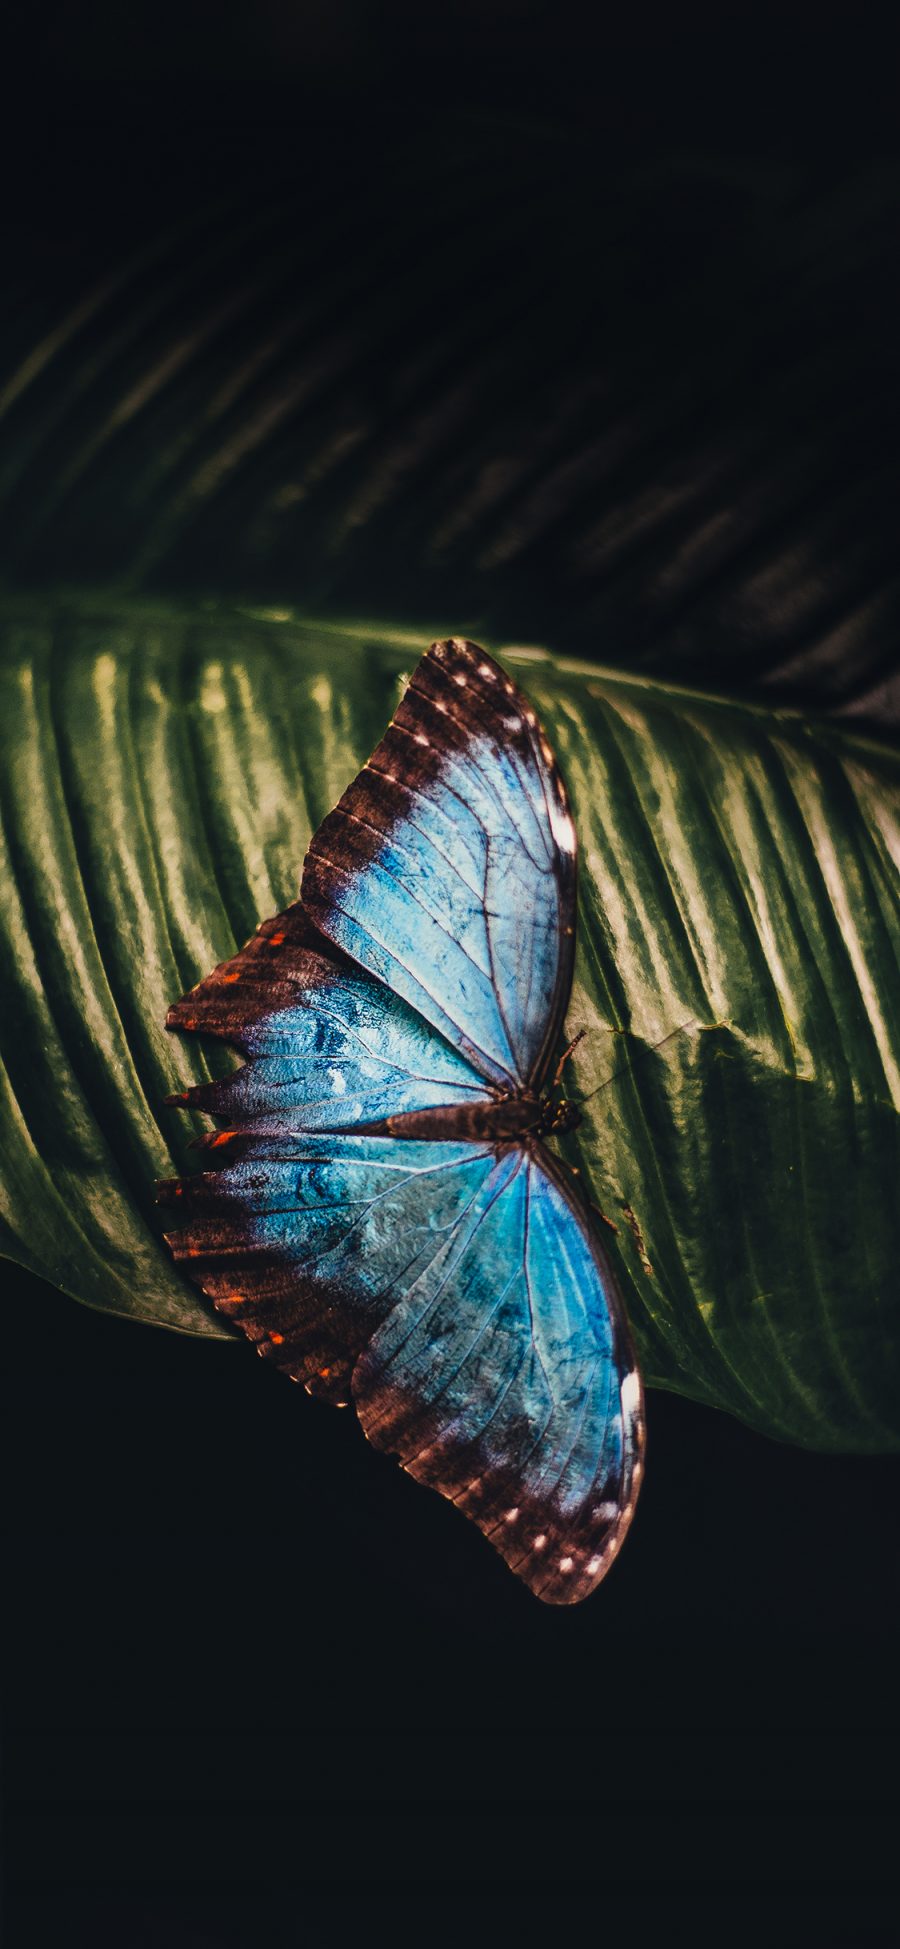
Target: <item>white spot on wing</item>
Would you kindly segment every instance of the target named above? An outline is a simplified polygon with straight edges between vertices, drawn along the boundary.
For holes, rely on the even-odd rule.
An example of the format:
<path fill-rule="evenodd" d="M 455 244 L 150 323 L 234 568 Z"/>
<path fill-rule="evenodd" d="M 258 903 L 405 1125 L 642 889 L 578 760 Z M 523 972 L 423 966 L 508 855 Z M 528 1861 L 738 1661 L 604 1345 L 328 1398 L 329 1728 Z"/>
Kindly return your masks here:
<path fill-rule="evenodd" d="M 576 847 L 575 829 L 570 815 L 565 807 L 551 798 L 548 807 L 551 829 L 554 840 L 561 852 L 574 854 Z"/>
<path fill-rule="evenodd" d="M 547 1540 L 546 1535 L 542 1533 L 535 1537 L 532 1546 L 535 1551 L 540 1551 L 545 1547 Z"/>
<path fill-rule="evenodd" d="M 630 1417 L 636 1412 L 640 1403 L 641 1393 L 641 1385 L 637 1370 L 632 1370 L 624 1379 L 621 1389 L 621 1401 L 623 1414 Z"/>
<path fill-rule="evenodd" d="M 571 1573 L 574 1568 L 574 1562 L 572 1556 L 565 1556 L 559 1560 L 559 1571 L 567 1575 Z"/>

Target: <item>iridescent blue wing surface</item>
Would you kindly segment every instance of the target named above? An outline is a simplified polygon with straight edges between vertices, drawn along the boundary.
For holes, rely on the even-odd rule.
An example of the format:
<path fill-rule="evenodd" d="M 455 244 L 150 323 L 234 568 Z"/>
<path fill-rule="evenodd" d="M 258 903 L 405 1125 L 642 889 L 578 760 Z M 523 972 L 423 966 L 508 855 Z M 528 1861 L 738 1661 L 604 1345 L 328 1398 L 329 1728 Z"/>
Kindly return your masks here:
<path fill-rule="evenodd" d="M 402 999 L 333 950 L 316 932 L 299 902 L 262 925 L 244 949 L 218 967 L 168 1012 L 168 1027 L 202 1032 L 227 1040 L 250 1060 L 232 1076 L 187 1090 L 176 1100 L 237 1125 L 254 1124 L 276 1129 L 285 1122 L 291 1130 L 349 1130 L 402 1112 L 493 1100 L 494 1093 L 458 1052 L 439 1038 Z"/>
<path fill-rule="evenodd" d="M 312 839 L 303 874 L 302 903 L 326 937 L 413 1007 L 490 1082 L 504 1089 L 540 1087 L 557 1040 L 571 989 L 575 920 L 575 836 L 563 781 L 534 713 L 511 681 L 477 645 L 458 639 L 435 644 L 418 665 L 382 742 Z"/>
<path fill-rule="evenodd" d="M 161 1187 L 161 1198 L 179 1208 L 184 1226 L 168 1236 L 173 1251 L 222 1311 L 242 1325 L 261 1353 L 330 1401 L 354 1399 L 364 1430 L 375 1445 L 398 1453 L 407 1471 L 454 1501 L 480 1527 L 518 1575 L 545 1601 L 570 1604 L 588 1595 L 608 1570 L 631 1520 L 642 1465 L 643 1417 L 641 1386 L 613 1277 L 577 1190 L 540 1146 L 405 1142 L 374 1136 L 307 1136 L 282 1129 L 266 1133 L 247 1130 L 224 1139 L 228 1168 Z"/>
<path fill-rule="evenodd" d="M 354 1367 L 353 1394 L 364 1431 L 376 1445 L 397 1453 L 410 1474 L 449 1497 L 479 1526 L 519 1577 L 544 1601 L 565 1605 L 585 1598 L 605 1576 L 630 1526 L 643 1466 L 644 1422 L 641 1381 L 612 1271 L 569 1175 L 538 1145 L 499 1152 L 484 1185 L 476 1220 L 451 1243 L 438 1277 L 419 1277 L 399 1298 Z"/>

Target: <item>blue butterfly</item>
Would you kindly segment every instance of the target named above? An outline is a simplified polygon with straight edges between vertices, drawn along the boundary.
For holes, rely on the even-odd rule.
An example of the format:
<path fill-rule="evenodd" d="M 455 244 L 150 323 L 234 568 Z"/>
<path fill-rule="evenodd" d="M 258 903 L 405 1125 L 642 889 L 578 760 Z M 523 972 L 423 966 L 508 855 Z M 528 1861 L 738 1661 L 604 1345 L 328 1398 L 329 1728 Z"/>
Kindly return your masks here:
<path fill-rule="evenodd" d="M 542 1141 L 578 1120 L 550 1073 L 571 989 L 575 939 L 576 839 L 563 781 L 529 702 L 479 646 L 455 639 L 435 644 L 419 664 L 381 744 L 310 842 L 298 904 L 263 924 L 249 944 L 169 1011 L 168 1026 L 224 1036 L 248 1059 L 232 1077 L 186 1090 L 180 1098 L 228 1124 L 202 1139 L 217 1168 L 160 1187 L 160 1198 L 183 1213 L 184 1227 L 167 1235 L 172 1250 L 223 1314 L 239 1323 L 262 1355 L 330 1403 L 353 1401 L 367 1437 L 468 1514 L 541 1599 L 565 1604 L 585 1597 L 607 1573 L 632 1519 L 642 1468 L 644 1424 L 642 1387 L 616 1281 L 579 1182 Z"/>

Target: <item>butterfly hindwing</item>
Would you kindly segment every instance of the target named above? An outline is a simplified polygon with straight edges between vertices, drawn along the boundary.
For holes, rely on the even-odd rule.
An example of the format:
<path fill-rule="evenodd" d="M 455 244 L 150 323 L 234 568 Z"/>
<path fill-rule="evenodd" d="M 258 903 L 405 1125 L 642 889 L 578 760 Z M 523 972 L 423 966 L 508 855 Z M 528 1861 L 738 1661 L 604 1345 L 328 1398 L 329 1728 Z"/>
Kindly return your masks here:
<path fill-rule="evenodd" d="M 561 1026 L 571 985 L 575 918 L 575 836 L 562 779 L 533 711 L 511 681 L 477 645 L 453 639 L 434 645 L 418 666 L 384 739 L 312 840 L 301 883 L 303 903 L 324 935 L 403 998 L 491 1082 L 506 1089 L 540 1084 Z"/>
<path fill-rule="evenodd" d="M 566 1604 L 584 1597 L 605 1574 L 629 1524 L 640 1474 L 643 1433 L 641 1390 L 614 1280 L 578 1197 L 555 1162 L 536 1147 L 406 1142 L 376 1137 L 256 1135 L 249 1131 L 228 1141 L 229 1168 L 162 1188 L 163 1199 L 180 1207 L 185 1228 L 168 1236 L 174 1251 L 223 1312 L 241 1325 L 263 1354 L 328 1400 L 354 1399 L 363 1428 L 375 1445 L 397 1453 L 409 1472 L 453 1500 L 486 1534 L 521 1578 L 543 1599 Z"/>
<path fill-rule="evenodd" d="M 179 1229 L 166 1235 L 174 1254 L 224 1315 L 243 1327 L 262 1355 L 305 1384 L 310 1392 L 340 1403 L 349 1401 L 353 1363 L 408 1283 L 437 1262 L 448 1237 L 455 1234 L 494 1163 L 490 1151 L 471 1145 L 403 1143 L 385 1137 L 319 1136 L 247 1129 L 228 1136 L 223 1146 L 225 1168 L 160 1186 L 160 1200 L 178 1211 Z"/>
<path fill-rule="evenodd" d="M 450 1276 L 437 1291 L 415 1282 L 397 1301 L 354 1368 L 353 1393 L 363 1428 L 374 1443 L 395 1452 L 412 1475 L 450 1497 L 484 1532 L 518 1575 L 545 1601 L 568 1604 L 582 1599 L 605 1575 L 629 1526 L 641 1475 L 644 1433 L 641 1384 L 613 1275 L 578 1196 L 554 1162 L 538 1147 L 501 1152 L 485 1188 L 479 1226 L 458 1242 Z"/>

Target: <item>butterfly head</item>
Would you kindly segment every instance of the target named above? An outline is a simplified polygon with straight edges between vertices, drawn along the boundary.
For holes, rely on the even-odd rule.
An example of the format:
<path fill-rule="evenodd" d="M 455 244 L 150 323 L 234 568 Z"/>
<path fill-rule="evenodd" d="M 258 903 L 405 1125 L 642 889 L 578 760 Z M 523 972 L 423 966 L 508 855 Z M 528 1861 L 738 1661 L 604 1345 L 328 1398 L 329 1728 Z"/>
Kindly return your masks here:
<path fill-rule="evenodd" d="M 575 1104 L 563 1097 L 556 1097 L 553 1092 L 547 1092 L 541 1099 L 540 1135 L 562 1134 L 576 1127 L 582 1121 L 580 1112 Z"/>

